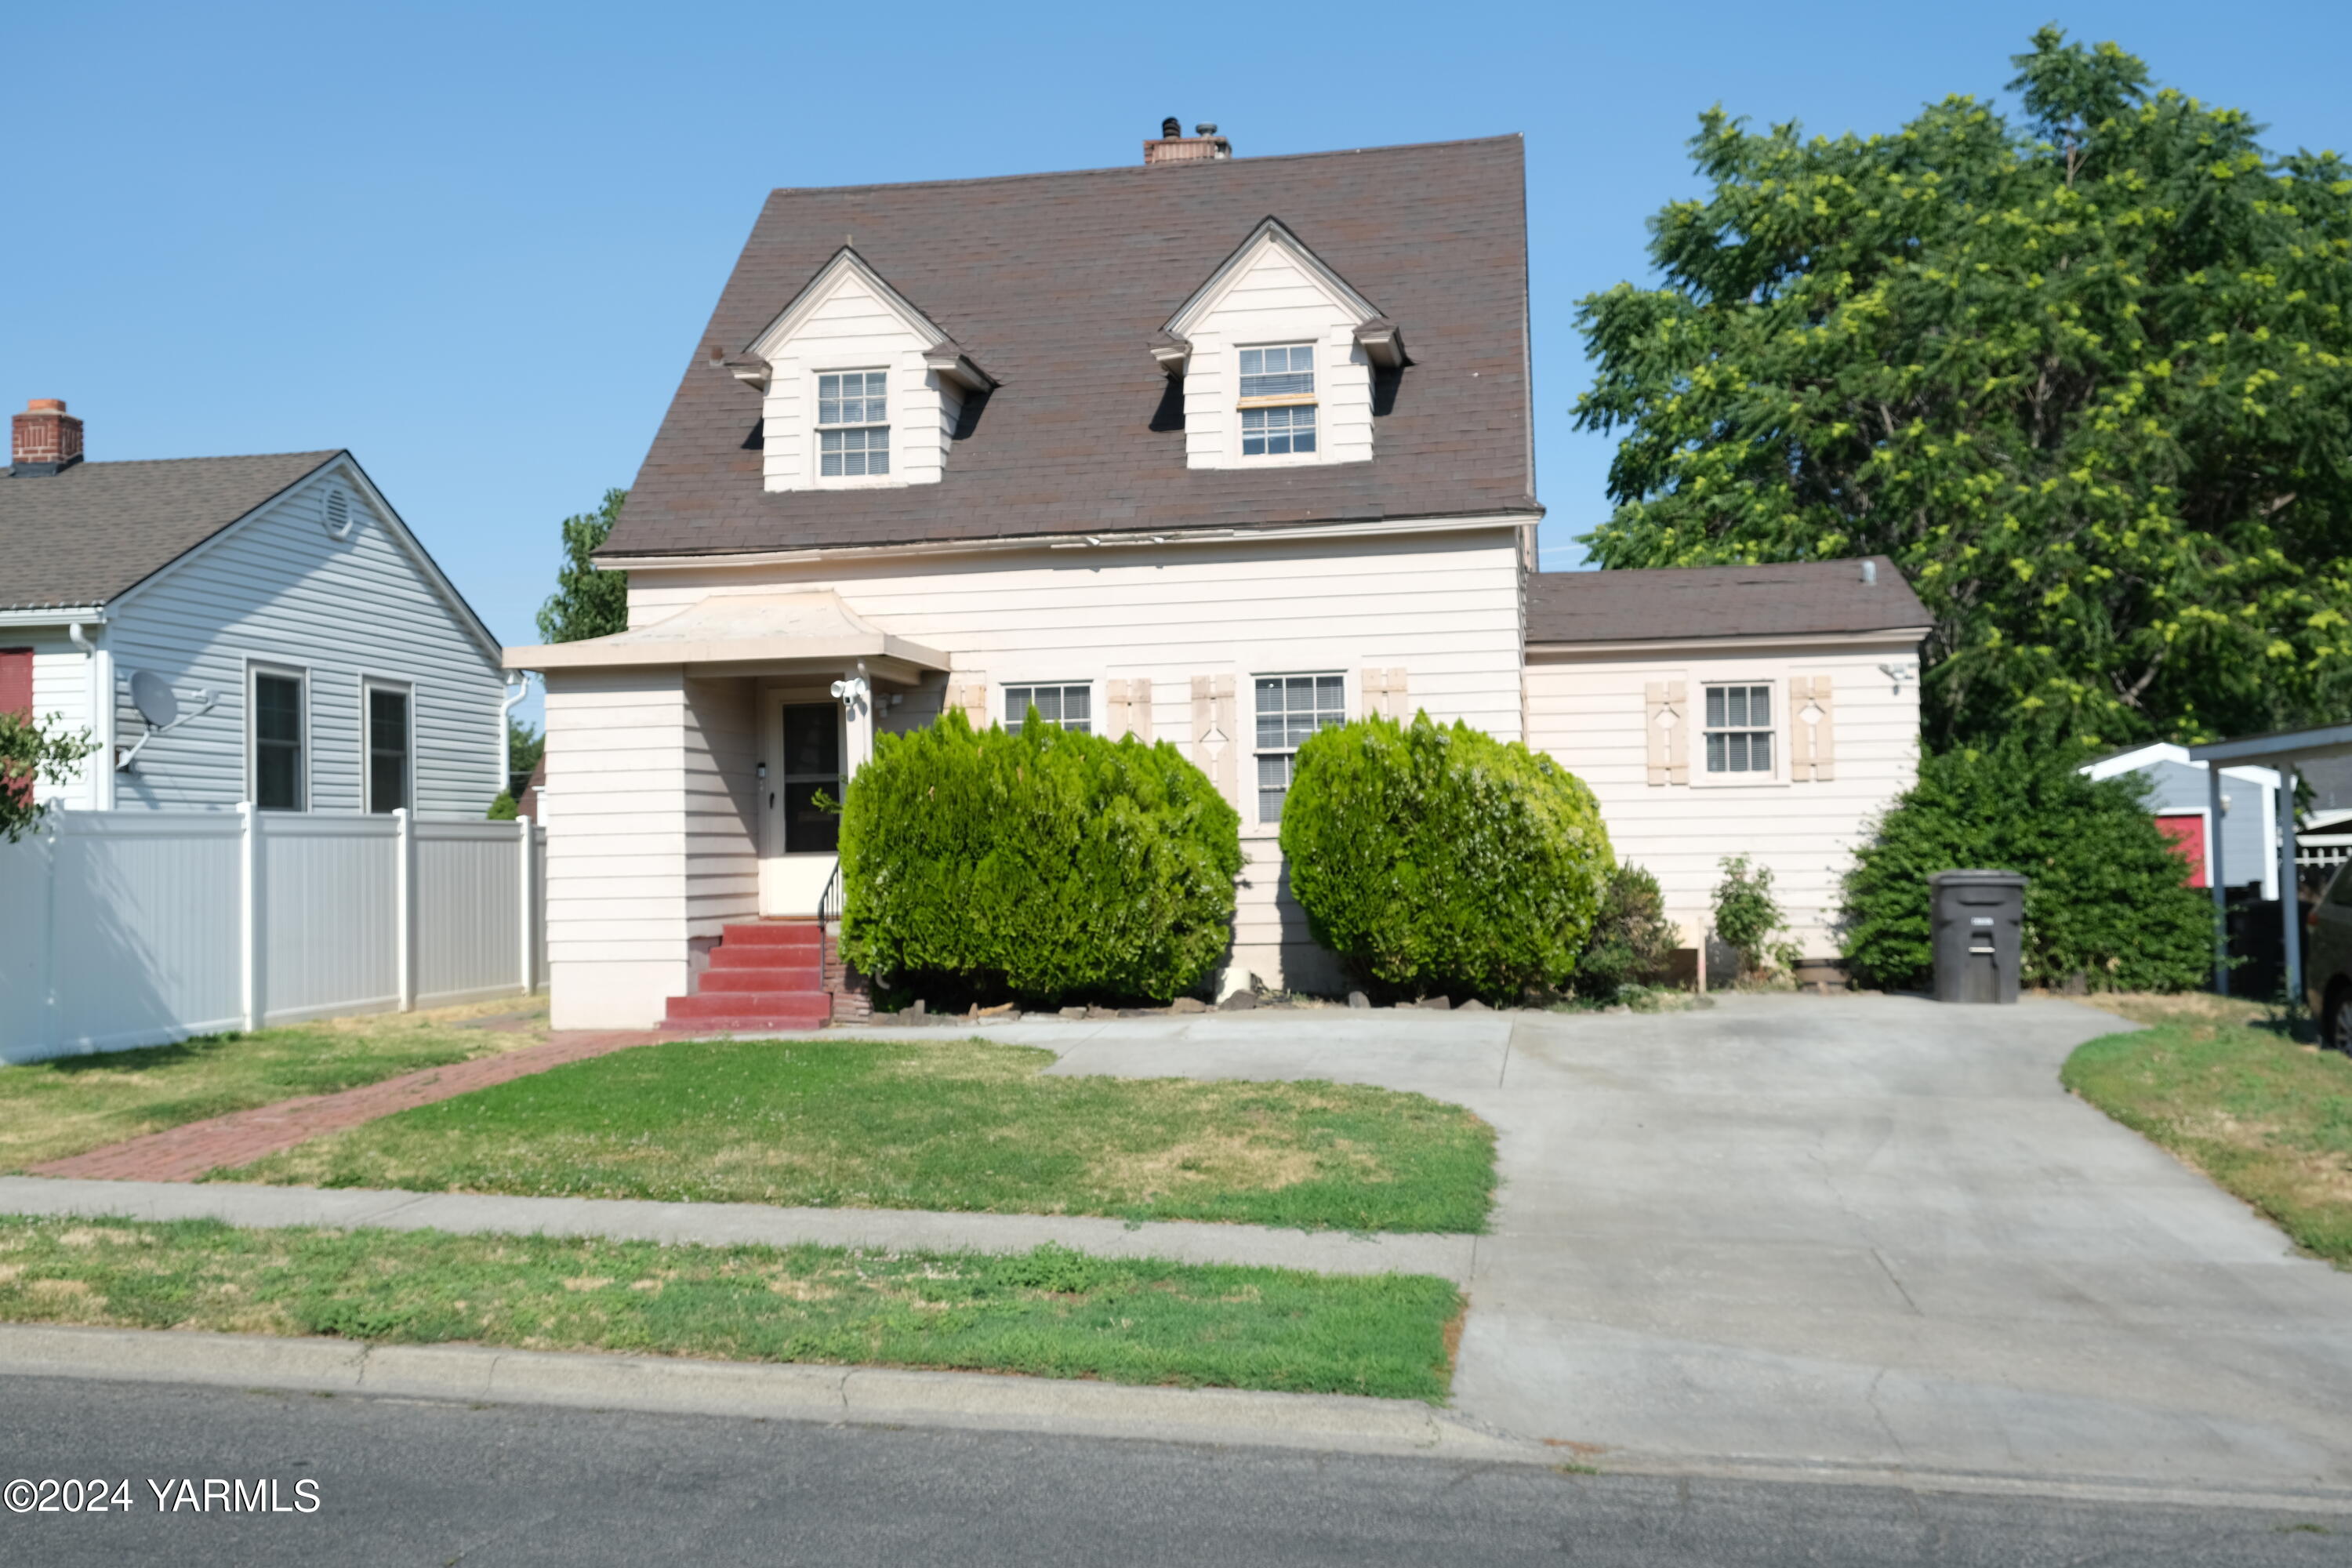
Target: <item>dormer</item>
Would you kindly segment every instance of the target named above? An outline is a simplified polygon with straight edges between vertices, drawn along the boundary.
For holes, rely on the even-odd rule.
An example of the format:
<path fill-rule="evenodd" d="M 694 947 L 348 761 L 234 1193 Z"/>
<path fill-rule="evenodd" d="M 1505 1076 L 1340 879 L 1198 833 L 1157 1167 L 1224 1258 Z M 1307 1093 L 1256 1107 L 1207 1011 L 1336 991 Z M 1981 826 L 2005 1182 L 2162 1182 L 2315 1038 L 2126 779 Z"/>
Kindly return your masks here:
<path fill-rule="evenodd" d="M 763 484 L 768 491 L 904 486 L 939 482 L 968 396 L 988 391 L 995 384 L 946 332 L 888 284 L 852 248 L 845 245 L 740 355 L 713 357 L 716 366 L 762 390 Z"/>
<path fill-rule="evenodd" d="M 1367 461 L 1373 457 L 1373 371 L 1406 363 L 1401 331 L 1277 219 L 1268 216 L 1171 318 L 1148 346 L 1163 371 L 1182 383 L 1187 466 L 1195 468 L 1266 468 Z"/>

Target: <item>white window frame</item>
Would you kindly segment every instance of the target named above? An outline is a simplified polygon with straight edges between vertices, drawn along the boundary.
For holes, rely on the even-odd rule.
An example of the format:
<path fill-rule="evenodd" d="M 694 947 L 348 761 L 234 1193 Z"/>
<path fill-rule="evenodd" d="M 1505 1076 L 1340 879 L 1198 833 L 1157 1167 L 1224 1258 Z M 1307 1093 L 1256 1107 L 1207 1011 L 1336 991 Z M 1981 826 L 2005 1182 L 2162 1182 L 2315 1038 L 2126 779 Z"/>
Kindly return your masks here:
<path fill-rule="evenodd" d="M 862 364 L 819 368 L 810 373 L 807 406 L 810 411 L 808 460 L 811 483 L 823 488 L 856 488 L 902 483 L 898 474 L 900 458 L 894 435 L 898 427 L 888 416 L 900 398 L 888 365 Z M 885 418 L 880 424 L 866 419 L 828 424 L 822 421 L 822 387 L 825 376 L 882 375 Z M 826 475 L 824 471 L 824 437 L 828 433 L 877 429 L 882 432 L 883 454 L 889 467 L 884 473 Z"/>
<path fill-rule="evenodd" d="M 1243 787 L 1249 793 L 1252 823 L 1262 828 L 1278 828 L 1279 812 L 1271 819 L 1265 815 L 1261 762 L 1275 756 L 1294 760 L 1300 742 L 1292 742 L 1276 748 L 1259 745 L 1258 682 L 1266 680 L 1335 679 L 1339 682 L 1339 708 L 1335 725 L 1318 725 L 1317 730 L 1348 723 L 1357 701 L 1344 669 L 1263 670 L 1250 674 L 1248 680 L 1248 706 L 1246 718 L 1236 714 L 1236 726 L 1245 724 L 1251 773 Z M 1282 793 L 1286 800 L 1296 775 L 1286 771 Z"/>
<path fill-rule="evenodd" d="M 414 681 L 363 674 L 360 679 L 358 716 L 359 785 L 359 809 L 362 815 L 390 815 L 374 811 L 371 800 L 373 768 L 372 693 L 380 690 L 404 695 L 407 702 L 407 736 L 404 759 L 403 804 L 414 817 L 415 814 L 415 766 L 417 748 L 417 697 Z"/>
<path fill-rule="evenodd" d="M 1311 463 L 1323 460 L 1327 434 L 1319 407 L 1326 344 L 1311 338 L 1236 345 L 1234 350 L 1235 406 L 1234 455 L 1236 462 L 1249 466 Z M 1306 451 L 1249 453 L 1244 426 L 1250 412 L 1301 408 L 1313 410 L 1315 448 Z M 1302 392 L 1254 395 L 1244 395 L 1241 355 L 1272 350 L 1296 351 L 1304 349 L 1310 357 L 1308 388 Z"/>
<path fill-rule="evenodd" d="M 1752 674 L 1705 675 L 1692 672 L 1686 689 L 1692 695 L 1686 721 L 1689 727 L 1688 776 L 1695 786 L 1711 788 L 1748 788 L 1785 784 L 1789 779 L 1790 723 L 1788 682 L 1785 672 L 1779 676 Z M 1760 731 L 1769 734 L 1773 763 L 1769 772 L 1709 772 L 1707 765 L 1707 693 L 1712 688 L 1762 688 L 1767 693 L 1771 713 L 1769 724 L 1738 726 L 1742 731 Z"/>
<path fill-rule="evenodd" d="M 311 775 L 316 738 L 310 668 L 276 660 L 247 659 L 245 682 L 246 799 L 257 809 L 306 815 L 312 809 L 314 792 Z M 264 677 L 295 680 L 299 693 L 298 710 L 300 730 L 296 773 L 298 804 L 292 806 L 262 806 L 258 799 L 258 762 L 261 742 L 258 732 L 258 682 Z"/>
<path fill-rule="evenodd" d="M 1014 713 L 1012 694 L 1014 690 L 1033 692 L 1039 688 L 1054 688 L 1062 691 L 1081 690 L 1087 694 L 1087 713 L 1082 732 L 1098 734 L 1099 708 L 1093 680 L 1045 679 L 1005 681 L 1001 686 L 1000 709 L 1003 715 L 1003 724 L 1007 733 L 1017 733 L 1025 718 L 1025 703 L 1021 713 Z M 1044 721 L 1069 731 L 1073 727 L 1066 719 Z"/>

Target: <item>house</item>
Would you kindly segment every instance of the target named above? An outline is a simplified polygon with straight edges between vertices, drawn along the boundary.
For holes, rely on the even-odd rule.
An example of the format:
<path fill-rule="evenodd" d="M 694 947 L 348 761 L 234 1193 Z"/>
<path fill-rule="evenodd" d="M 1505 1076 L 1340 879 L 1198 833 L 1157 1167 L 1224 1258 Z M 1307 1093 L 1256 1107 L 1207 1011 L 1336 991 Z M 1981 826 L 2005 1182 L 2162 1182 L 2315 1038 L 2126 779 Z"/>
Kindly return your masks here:
<path fill-rule="evenodd" d="M 503 784 L 506 683 L 496 641 L 347 450 L 141 461 L 85 461 L 83 425 L 60 400 L 37 399 L 12 421 L 12 465 L 0 481 L 0 702 L 90 735 L 97 748 L 69 782 L 39 789 L 56 805 L 89 810 L 226 810 L 248 800 L 270 813 L 392 813 L 479 819 Z"/>
<path fill-rule="evenodd" d="M 2079 771 L 2095 780 L 2133 773 L 2147 780 L 2147 800 L 2158 825 L 2190 867 L 2189 885 L 2204 889 L 2213 887 L 2213 834 L 2209 763 L 2193 759 L 2187 746 L 2151 742 L 2095 759 Z M 2230 889 L 2257 889 L 2263 902 L 2278 899 L 2279 831 L 2277 804 L 2280 777 L 2274 769 L 2259 765 L 2224 766 L 2221 772 L 2221 876 Z"/>
<path fill-rule="evenodd" d="M 980 724 L 1043 721 L 1175 743 L 1235 803 L 1249 858 L 1221 986 L 1337 990 L 1343 979 L 1287 892 L 1276 833 L 1297 744 L 1318 728 L 1370 712 L 1430 715 L 1544 746 L 1599 781 L 1628 853 L 1660 863 L 1695 941 L 1718 850 L 1758 849 L 1798 898 L 1809 952 L 1829 952 L 1822 904 L 1847 846 L 1911 775 L 1922 612 L 1887 563 L 1829 563 L 1750 574 L 1619 574 L 1572 583 L 1537 573 L 1522 144 L 1517 137 L 1254 160 L 1168 125 L 1137 166 L 1007 178 L 772 193 L 700 337 L 600 563 L 629 574 L 630 628 L 599 640 L 508 650 L 507 666 L 547 677 L 550 968 L 558 1026 L 811 1022 L 751 951 L 714 957 L 731 921 L 816 915 L 835 887 L 834 818 L 816 807 L 870 756 L 877 731 L 911 731 L 955 706 Z M 1622 620 L 1605 606 L 1639 585 L 1655 610 Z"/>

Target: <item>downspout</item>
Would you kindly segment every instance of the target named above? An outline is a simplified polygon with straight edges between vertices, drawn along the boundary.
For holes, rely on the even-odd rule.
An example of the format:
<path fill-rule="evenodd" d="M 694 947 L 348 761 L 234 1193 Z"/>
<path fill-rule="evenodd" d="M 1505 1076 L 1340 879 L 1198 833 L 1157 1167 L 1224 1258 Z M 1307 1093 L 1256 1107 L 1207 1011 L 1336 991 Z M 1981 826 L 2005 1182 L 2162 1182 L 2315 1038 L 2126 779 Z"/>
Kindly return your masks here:
<path fill-rule="evenodd" d="M 510 786 L 512 770 L 510 715 L 512 709 L 529 694 L 531 672 L 522 671 L 516 681 L 506 687 L 507 694 L 501 704 L 499 741 L 499 793 L 505 793 Z"/>
<path fill-rule="evenodd" d="M 115 731 L 110 659 L 87 634 L 82 622 L 77 621 L 68 625 L 68 640 L 84 654 L 87 662 L 89 729 L 97 747 L 84 763 L 89 782 L 89 809 L 112 810 Z"/>

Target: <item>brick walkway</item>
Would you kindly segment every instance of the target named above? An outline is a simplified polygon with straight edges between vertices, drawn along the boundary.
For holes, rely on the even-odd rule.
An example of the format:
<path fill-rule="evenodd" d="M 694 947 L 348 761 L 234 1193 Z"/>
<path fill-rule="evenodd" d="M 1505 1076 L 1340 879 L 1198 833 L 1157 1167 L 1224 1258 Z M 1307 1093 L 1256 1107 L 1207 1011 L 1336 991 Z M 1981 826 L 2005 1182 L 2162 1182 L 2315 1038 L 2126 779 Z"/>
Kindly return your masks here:
<path fill-rule="evenodd" d="M 334 1094 L 300 1098 L 185 1124 L 30 1168 L 31 1174 L 101 1180 L 191 1182 L 215 1169 L 240 1166 L 317 1137 L 420 1106 L 627 1047 L 677 1037 L 655 1032 L 557 1032 L 542 1044 L 500 1055 L 423 1069 Z"/>

